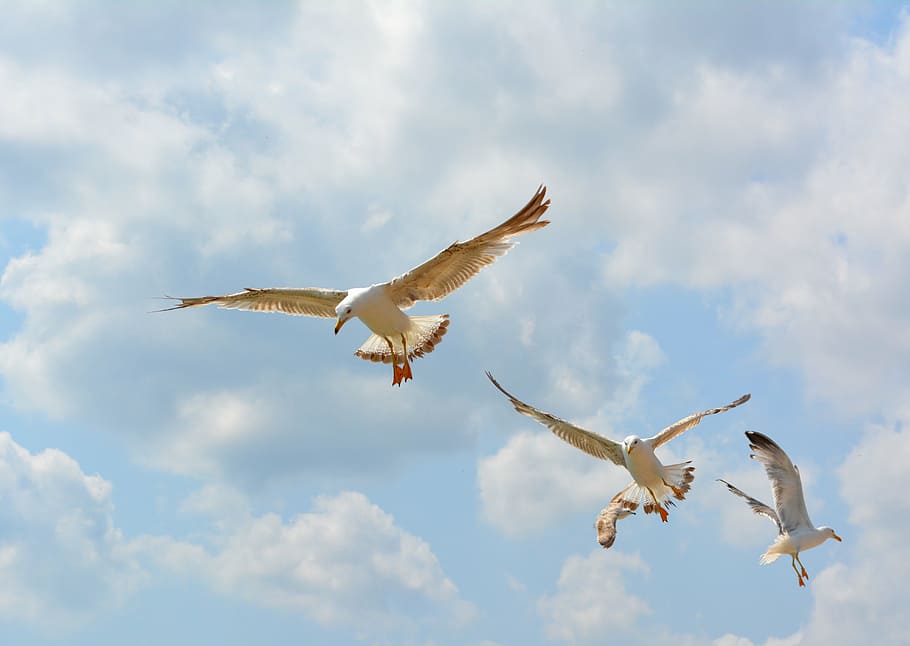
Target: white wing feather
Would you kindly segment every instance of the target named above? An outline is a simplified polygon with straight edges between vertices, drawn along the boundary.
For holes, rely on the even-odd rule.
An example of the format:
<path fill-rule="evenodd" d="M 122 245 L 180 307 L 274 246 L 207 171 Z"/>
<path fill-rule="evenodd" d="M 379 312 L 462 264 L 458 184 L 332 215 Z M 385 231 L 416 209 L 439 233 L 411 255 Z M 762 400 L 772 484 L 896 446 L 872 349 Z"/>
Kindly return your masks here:
<path fill-rule="evenodd" d="M 780 520 L 781 529 L 787 533 L 804 528 L 814 530 L 814 526 L 809 518 L 805 503 L 800 474 L 787 455 L 773 440 L 758 432 L 747 431 L 746 435 L 754 452 L 750 457 L 762 463 L 772 486 L 772 491 L 777 514 Z"/>

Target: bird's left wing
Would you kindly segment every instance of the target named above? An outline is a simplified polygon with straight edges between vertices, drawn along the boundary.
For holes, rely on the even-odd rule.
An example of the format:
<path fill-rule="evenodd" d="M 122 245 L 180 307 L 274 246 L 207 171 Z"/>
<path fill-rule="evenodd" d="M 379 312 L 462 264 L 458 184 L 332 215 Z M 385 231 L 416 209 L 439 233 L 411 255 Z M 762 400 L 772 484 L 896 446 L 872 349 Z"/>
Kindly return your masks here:
<path fill-rule="evenodd" d="M 774 502 L 783 531 L 790 532 L 801 528 L 814 529 L 807 511 L 800 474 L 797 468 L 779 445 L 768 437 L 755 431 L 746 431 L 746 435 L 753 453 L 750 457 L 762 463 L 772 486 Z"/>
<path fill-rule="evenodd" d="M 708 415 L 724 412 L 740 405 L 748 401 L 752 395 L 746 394 L 735 401 L 728 405 L 703 411 L 686 417 L 667 427 L 652 437 L 645 440 L 651 443 L 652 448 L 656 448 L 667 442 L 688 430 L 699 424 L 702 418 Z"/>
<path fill-rule="evenodd" d="M 166 311 L 213 304 L 225 309 L 235 309 L 266 312 L 280 312 L 285 314 L 332 318 L 336 316 L 335 307 L 347 295 L 346 291 L 317 288 L 269 288 L 263 289 L 247 288 L 242 292 L 218 296 L 209 296 L 185 298 L 164 297 L 180 302 L 173 306 L 157 311 Z"/>
<path fill-rule="evenodd" d="M 538 220 L 550 205 L 550 200 L 544 200 L 547 187 L 541 186 L 529 202 L 515 215 L 498 226 L 465 242 L 455 242 L 432 258 L 389 282 L 388 293 L 395 304 L 400 308 L 410 307 L 418 300 L 439 300 L 462 286 L 482 269 L 504 254 L 516 244 L 510 237 L 545 227 L 550 222 Z"/>
<path fill-rule="evenodd" d="M 600 459 L 609 460 L 618 465 L 625 467 L 622 445 L 598 434 L 583 429 L 550 414 L 539 410 L 517 399 L 503 388 L 494 378 L 490 372 L 485 373 L 496 388 L 500 390 L 510 401 L 518 412 L 531 418 L 544 425 L 559 438 L 587 453 Z"/>

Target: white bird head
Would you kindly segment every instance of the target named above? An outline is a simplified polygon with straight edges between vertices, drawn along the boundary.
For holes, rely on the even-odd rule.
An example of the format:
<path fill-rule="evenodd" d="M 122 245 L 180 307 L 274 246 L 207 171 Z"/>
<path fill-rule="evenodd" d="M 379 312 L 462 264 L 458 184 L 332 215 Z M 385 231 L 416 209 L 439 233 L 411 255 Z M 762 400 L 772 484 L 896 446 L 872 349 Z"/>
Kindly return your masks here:
<path fill-rule="evenodd" d="M 834 529 L 826 526 L 822 526 L 818 528 L 825 536 L 825 539 L 832 538 L 842 543 L 842 539 L 836 533 Z"/>
<path fill-rule="evenodd" d="M 634 435 L 630 435 L 625 438 L 622 443 L 625 450 L 627 454 L 631 454 L 632 450 L 636 447 L 641 443 L 641 437 Z"/>
<path fill-rule="evenodd" d="M 349 294 L 336 306 L 335 310 L 337 319 L 335 328 L 334 329 L 336 335 L 347 321 L 357 315 L 355 305 L 351 294 Z"/>

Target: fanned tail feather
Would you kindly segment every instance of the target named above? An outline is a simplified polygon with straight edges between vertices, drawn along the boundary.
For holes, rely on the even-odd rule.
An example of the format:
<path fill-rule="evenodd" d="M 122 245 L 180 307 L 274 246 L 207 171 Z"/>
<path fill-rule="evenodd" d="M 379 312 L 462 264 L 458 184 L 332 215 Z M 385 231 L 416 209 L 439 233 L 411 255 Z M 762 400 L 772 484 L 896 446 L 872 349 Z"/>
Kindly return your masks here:
<path fill-rule="evenodd" d="M 668 486 L 662 484 L 653 489 L 653 497 L 650 489 L 641 486 L 634 481 L 616 495 L 611 502 L 621 502 L 624 509 L 634 511 L 640 506 L 645 514 L 659 513 L 663 519 L 671 506 L 675 506 L 675 500 L 685 500 L 685 495 L 691 488 L 691 484 L 694 480 L 694 467 L 687 462 L 664 466 L 663 476 Z"/>
<path fill-rule="evenodd" d="M 764 565 L 772 563 L 785 554 L 789 553 L 789 536 L 781 533 L 760 557 L 760 564 Z"/>
<path fill-rule="evenodd" d="M 695 468 L 691 465 L 691 460 L 685 462 L 664 466 L 664 476 L 667 484 L 671 485 L 670 490 L 672 496 L 678 500 L 685 500 L 685 495 L 691 488 L 691 484 L 694 480 L 694 472 Z"/>
<path fill-rule="evenodd" d="M 448 314 L 425 316 L 410 316 L 410 328 L 405 335 L 408 348 L 408 359 L 412 360 L 433 351 L 446 333 L 450 322 Z M 372 362 L 392 363 L 392 355 L 388 344 L 384 337 L 372 334 L 353 355 Z M 400 338 L 390 338 L 395 348 L 396 361 L 401 362 L 403 350 Z"/>

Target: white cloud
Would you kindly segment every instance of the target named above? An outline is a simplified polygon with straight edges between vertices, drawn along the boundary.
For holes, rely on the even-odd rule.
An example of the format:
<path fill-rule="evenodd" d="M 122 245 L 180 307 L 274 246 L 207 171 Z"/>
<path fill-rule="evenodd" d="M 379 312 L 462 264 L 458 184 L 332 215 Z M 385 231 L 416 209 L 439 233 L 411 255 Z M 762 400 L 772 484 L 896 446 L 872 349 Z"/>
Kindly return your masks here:
<path fill-rule="evenodd" d="M 240 516 L 233 510 L 229 524 L 217 524 L 222 530 L 210 537 L 211 546 L 185 542 L 166 537 L 143 537 L 135 542 L 138 549 L 172 572 L 205 580 L 221 594 L 238 597 L 261 606 L 299 610 L 318 623 L 337 626 L 346 624 L 363 636 L 375 630 L 386 635 L 418 626 L 435 626 L 437 630 L 471 621 L 476 611 L 471 604 L 462 600 L 454 583 L 446 576 L 427 542 L 397 526 L 393 518 L 358 492 L 346 492 L 314 499 L 314 510 L 286 520 L 273 513 Z M 238 492 L 206 490 L 194 496 L 188 507 L 218 516 L 225 500 L 237 500 Z"/>
<path fill-rule="evenodd" d="M 605 552 L 598 547 L 586 557 L 572 556 L 565 561 L 558 580 L 556 593 L 541 598 L 538 602 L 538 612 L 547 621 L 546 632 L 550 638 L 577 643 L 602 643 L 605 634 L 612 634 L 614 638 L 629 635 L 641 618 L 652 612 L 647 603 L 624 588 L 623 575 L 648 576 L 649 568 L 639 556 L 615 550 Z"/>
<path fill-rule="evenodd" d="M 615 200 L 624 213 L 616 230 L 617 247 L 605 257 L 605 276 L 609 285 L 675 284 L 705 290 L 730 290 L 732 305 L 722 310 L 729 323 L 764 338 L 766 356 L 779 365 L 798 368 L 805 376 L 809 393 L 852 413 L 884 407 L 907 394 L 902 372 L 910 359 L 910 337 L 904 332 L 910 313 L 906 300 L 893 298 L 910 279 L 910 235 L 906 215 L 910 206 L 905 179 L 910 169 L 910 153 L 902 143 L 910 136 L 910 125 L 900 116 L 910 111 L 910 66 L 906 52 L 910 47 L 910 20 L 905 15 L 898 31 L 884 47 L 860 40 L 848 44 L 845 58 L 832 60 L 827 71 L 815 74 L 808 83 L 803 71 L 793 65 L 732 70 L 721 60 L 700 67 L 690 89 L 678 88 L 676 107 L 642 149 L 655 151 L 647 157 L 647 169 L 632 160 L 622 172 Z M 671 161 L 685 157 L 685 167 Z"/>
<path fill-rule="evenodd" d="M 551 525 L 567 515 L 584 511 L 590 512 L 589 530 L 593 541 L 595 537 L 593 526 L 599 511 L 629 480 L 627 472 L 586 455 L 568 445 L 560 446 L 560 441 L 545 430 L 533 432 L 523 432 L 513 435 L 505 446 L 494 455 L 481 460 L 478 465 L 478 484 L 484 517 L 507 536 L 517 537 Z"/>
<path fill-rule="evenodd" d="M 145 578 L 112 518 L 111 485 L 99 476 L 85 475 L 74 460 L 60 451 L 50 448 L 34 455 L 17 444 L 8 433 L 0 433 L 0 496 L 3 500 L 0 511 L 0 614 L 8 619 L 22 620 L 49 627 L 55 622 L 63 625 L 81 622 L 106 609 L 123 602 Z"/>
<path fill-rule="evenodd" d="M 820 573 L 813 585 L 816 606 L 805 630 L 804 644 L 822 644 L 837 641 L 851 642 L 868 637 L 871 625 L 880 643 L 900 643 L 910 632 L 910 620 L 904 611 L 910 602 L 910 595 L 906 583 L 910 575 L 910 550 L 905 537 L 910 528 L 910 501 L 901 493 L 906 479 L 905 465 L 897 456 L 910 455 L 910 434 L 906 427 L 910 415 L 905 415 L 891 424 L 871 427 L 845 461 L 839 472 L 842 494 L 849 506 L 851 527 L 836 528 L 846 541 L 836 546 L 849 551 L 849 557 Z"/>

